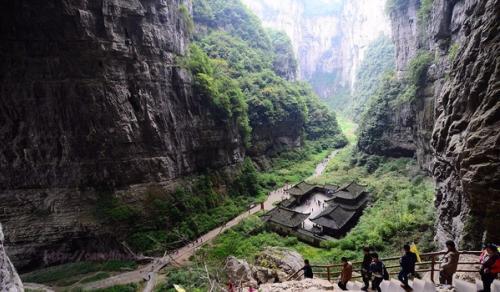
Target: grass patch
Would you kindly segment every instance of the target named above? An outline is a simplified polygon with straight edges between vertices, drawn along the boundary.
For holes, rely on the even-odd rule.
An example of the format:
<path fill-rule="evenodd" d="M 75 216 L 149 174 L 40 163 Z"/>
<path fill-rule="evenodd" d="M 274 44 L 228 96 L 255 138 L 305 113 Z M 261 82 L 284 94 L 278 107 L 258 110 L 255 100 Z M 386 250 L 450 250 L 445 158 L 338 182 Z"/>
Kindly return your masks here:
<path fill-rule="evenodd" d="M 139 285 L 134 283 L 130 283 L 132 284 L 121 285 L 100 289 L 91 290 L 94 292 L 132 292 L 139 291 Z"/>
<path fill-rule="evenodd" d="M 110 272 L 121 271 L 125 269 L 136 269 L 136 263 L 132 261 L 124 261 L 110 260 L 112 261 L 100 262 L 78 262 L 65 264 L 46 268 L 29 273 L 21 275 L 23 282 L 28 282 L 46 284 L 55 284 L 58 286 L 69 286 L 79 281 L 82 277 L 84 275 L 97 272 Z"/>
<path fill-rule="evenodd" d="M 340 128 L 342 132 L 343 132 L 350 144 L 355 144 L 356 138 L 356 136 L 357 124 L 353 122 L 349 119 L 347 118 L 343 115 L 339 113 L 337 113 L 337 120 Z"/>
<path fill-rule="evenodd" d="M 86 283 L 94 282 L 100 280 L 108 278 L 111 276 L 109 273 L 105 272 L 99 272 L 94 275 L 87 277 L 86 277 L 79 281 L 79 283 L 83 284 Z"/>

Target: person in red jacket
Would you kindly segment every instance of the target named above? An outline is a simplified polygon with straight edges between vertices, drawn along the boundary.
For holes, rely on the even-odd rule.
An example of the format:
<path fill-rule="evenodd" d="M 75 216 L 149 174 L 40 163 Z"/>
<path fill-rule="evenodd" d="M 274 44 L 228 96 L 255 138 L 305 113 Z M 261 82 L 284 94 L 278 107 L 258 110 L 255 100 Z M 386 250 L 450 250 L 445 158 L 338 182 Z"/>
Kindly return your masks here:
<path fill-rule="evenodd" d="M 482 291 L 486 292 L 490 292 L 492 283 L 497 277 L 500 272 L 500 255 L 497 247 L 493 244 L 488 244 L 485 248 L 486 254 L 482 257 L 480 273 L 483 284 L 483 289 Z"/>

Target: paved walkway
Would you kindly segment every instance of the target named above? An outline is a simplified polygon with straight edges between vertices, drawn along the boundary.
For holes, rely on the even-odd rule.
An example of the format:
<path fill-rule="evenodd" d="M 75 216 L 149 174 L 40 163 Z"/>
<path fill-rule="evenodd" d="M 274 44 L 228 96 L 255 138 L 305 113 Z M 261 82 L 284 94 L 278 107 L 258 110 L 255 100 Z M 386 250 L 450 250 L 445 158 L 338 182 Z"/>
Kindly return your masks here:
<path fill-rule="evenodd" d="M 156 273 L 167 265 L 180 266 L 184 265 L 195 252 L 199 248 L 212 240 L 224 231 L 236 225 L 249 216 L 258 212 L 261 210 L 261 204 L 257 205 L 229 221 L 223 225 L 216 228 L 201 236 L 193 243 L 184 246 L 161 258 L 154 259 L 154 262 L 134 271 L 124 273 L 105 279 L 84 285 L 84 289 L 97 289 L 137 282 L 147 281 L 146 286 L 149 287 L 156 281 Z M 285 186 L 270 192 L 269 196 L 264 203 L 264 209 L 269 210 L 273 208 L 276 203 L 281 201 L 287 197 L 285 190 L 292 186 L 286 184 Z M 317 166 L 314 173 L 310 178 L 317 177 L 323 173 L 329 161 L 336 155 L 339 150 L 335 150 Z"/>

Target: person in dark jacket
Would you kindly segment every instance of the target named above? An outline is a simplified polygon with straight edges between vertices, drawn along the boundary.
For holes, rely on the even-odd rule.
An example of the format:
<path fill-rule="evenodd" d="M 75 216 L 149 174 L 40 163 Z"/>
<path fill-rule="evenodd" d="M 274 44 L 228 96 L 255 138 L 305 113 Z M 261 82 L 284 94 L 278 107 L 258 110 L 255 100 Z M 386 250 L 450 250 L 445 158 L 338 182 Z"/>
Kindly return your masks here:
<path fill-rule="evenodd" d="M 486 253 L 481 261 L 481 267 L 480 271 L 481 279 L 483 283 L 483 292 L 491 292 L 491 285 L 493 281 L 497 278 L 499 272 L 498 269 L 499 269 L 497 261 L 500 261 L 500 255 L 497 247 L 493 244 L 488 244 L 485 248 Z"/>
<path fill-rule="evenodd" d="M 309 260 L 307 259 L 305 259 L 304 263 L 305 263 L 304 267 L 300 270 L 303 270 L 304 272 L 304 278 L 313 278 L 313 275 L 312 268 L 309 263 Z"/>
<path fill-rule="evenodd" d="M 410 247 L 407 243 L 403 246 L 404 254 L 400 259 L 400 261 L 401 271 L 399 272 L 398 279 L 404 284 L 401 286 L 407 290 L 411 290 L 412 289 L 408 284 L 408 277 L 409 275 L 413 275 L 415 272 L 415 264 L 417 260 L 416 254 L 410 251 Z"/>
<path fill-rule="evenodd" d="M 372 283 L 372 289 L 377 290 L 378 292 L 382 292 L 381 291 L 380 285 L 383 280 L 384 276 L 384 266 L 383 262 L 379 260 L 379 257 L 377 253 L 372 253 L 371 258 L 372 256 L 372 261 L 370 265 L 370 271 L 373 275 L 374 277 Z"/>
<path fill-rule="evenodd" d="M 364 256 L 362 264 L 360 273 L 361 273 L 364 284 L 364 287 L 360 289 L 365 290 L 365 291 L 369 289 L 369 284 L 371 276 L 370 269 L 370 265 L 372 261 L 372 258 L 370 254 L 370 250 L 369 247 L 364 247 L 363 250 Z"/>

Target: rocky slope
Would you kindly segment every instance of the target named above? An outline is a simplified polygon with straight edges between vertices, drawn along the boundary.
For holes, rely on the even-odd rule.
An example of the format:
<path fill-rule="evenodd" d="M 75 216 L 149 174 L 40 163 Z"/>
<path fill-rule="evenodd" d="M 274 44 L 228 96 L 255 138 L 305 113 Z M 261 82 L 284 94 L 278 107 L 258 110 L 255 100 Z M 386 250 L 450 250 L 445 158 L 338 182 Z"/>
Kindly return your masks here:
<path fill-rule="evenodd" d="M 244 2 L 261 18 L 265 26 L 285 31 L 291 39 L 298 62 L 299 74 L 300 79 L 310 81 L 316 91 L 321 97 L 326 98 L 352 89 L 355 79 L 355 73 L 364 54 L 367 45 L 381 33 L 389 34 L 389 27 L 383 12 L 384 1 L 380 0 L 375 1 L 359 0 L 354 1 L 334 0 L 313 1 L 290 0 L 271 1 L 259 0 L 245 0 Z"/>
<path fill-rule="evenodd" d="M 220 120 L 203 98 L 191 94 L 191 75 L 176 65 L 176 57 L 184 54 L 188 40 L 185 17 L 181 12 L 184 1 L 177 0 L 161 1 L 97 1 L 56 1 L 51 6 L 36 2 L 2 2 L 1 7 L 2 20 L 0 25 L 1 45 L 0 90 L 2 94 L 0 105 L 0 131 L 4 142 L 0 146 L 0 220 L 10 232 L 6 238 L 6 244 L 14 262 L 21 267 L 61 261 L 70 258 L 99 256 L 101 243 L 106 242 L 109 228 L 102 228 L 92 219 L 93 205 L 97 191 L 156 181 L 168 181 L 207 167 L 220 168 L 243 161 L 244 150 L 235 121 Z M 94 251 L 93 255 L 75 253 L 88 248 Z M 96 235 L 103 236 L 101 240 L 95 240 Z"/>
<path fill-rule="evenodd" d="M 435 0 L 425 5 L 416 0 L 391 1 L 397 4 L 391 13 L 393 36 L 396 47 L 396 69 L 400 84 L 409 83 L 408 73 L 421 65 L 423 79 L 417 84 L 414 97 L 396 106 L 390 105 L 379 115 L 387 120 L 378 119 L 375 123 L 383 127 L 376 127 L 379 131 L 366 131 L 359 141 L 390 141 L 399 149 L 412 149 L 404 155 L 415 155 L 421 167 L 435 178 L 437 186 L 436 205 L 438 209 L 437 238 L 441 243 L 448 239 L 459 241 L 465 247 L 478 248 L 481 241 L 500 241 L 498 204 L 500 200 L 500 103 L 498 98 L 500 93 L 499 58 L 500 52 L 500 38 L 498 23 L 500 12 L 500 0 L 481 1 L 477 0 L 465 0 L 459 1 Z M 399 152 L 385 149 L 371 149 L 369 144 L 359 144 L 360 149 L 370 153 L 400 156 Z M 423 64 L 422 52 L 430 52 L 428 62 Z"/>

